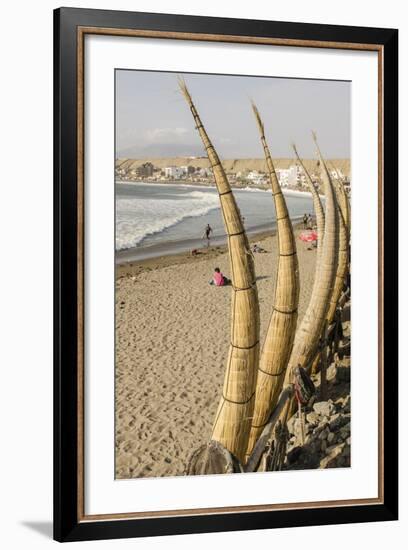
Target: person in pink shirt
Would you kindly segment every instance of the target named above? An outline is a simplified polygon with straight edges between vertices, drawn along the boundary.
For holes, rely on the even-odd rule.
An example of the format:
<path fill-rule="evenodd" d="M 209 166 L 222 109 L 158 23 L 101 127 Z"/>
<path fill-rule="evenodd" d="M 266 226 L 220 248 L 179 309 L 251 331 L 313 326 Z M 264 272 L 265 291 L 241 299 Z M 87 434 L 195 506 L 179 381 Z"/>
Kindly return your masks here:
<path fill-rule="evenodd" d="M 210 282 L 210 284 L 217 286 L 222 286 L 230 284 L 231 282 L 228 278 L 223 275 L 218 267 L 217 266 L 214 270 L 213 278 Z"/>

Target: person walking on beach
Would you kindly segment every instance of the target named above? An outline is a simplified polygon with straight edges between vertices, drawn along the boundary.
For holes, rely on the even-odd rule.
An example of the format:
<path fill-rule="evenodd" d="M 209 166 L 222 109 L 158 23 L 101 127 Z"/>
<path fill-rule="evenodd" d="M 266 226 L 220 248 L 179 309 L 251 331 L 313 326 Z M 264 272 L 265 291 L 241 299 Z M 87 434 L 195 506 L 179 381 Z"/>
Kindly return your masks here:
<path fill-rule="evenodd" d="M 303 217 L 303 221 L 304 229 L 308 228 L 307 227 L 308 219 L 308 215 L 305 213 Z"/>
<path fill-rule="evenodd" d="M 211 246 L 210 245 L 210 237 L 213 232 L 213 231 L 210 225 L 208 224 L 207 224 L 203 238 L 206 238 L 207 240 L 207 247 Z"/>

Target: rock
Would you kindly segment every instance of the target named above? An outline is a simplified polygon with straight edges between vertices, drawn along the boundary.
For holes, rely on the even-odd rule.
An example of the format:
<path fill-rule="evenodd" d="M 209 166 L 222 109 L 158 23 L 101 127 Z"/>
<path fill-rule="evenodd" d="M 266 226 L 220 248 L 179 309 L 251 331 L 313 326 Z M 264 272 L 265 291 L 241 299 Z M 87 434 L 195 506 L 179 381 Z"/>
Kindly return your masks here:
<path fill-rule="evenodd" d="M 295 414 L 288 420 L 287 425 L 287 426 L 289 433 L 294 434 L 295 434 L 295 424 L 297 420 L 297 414 Z"/>
<path fill-rule="evenodd" d="M 328 423 L 324 418 L 320 420 L 322 422 L 313 429 L 313 433 L 316 437 L 317 436 L 327 427 L 328 427 Z"/>
<path fill-rule="evenodd" d="M 322 416 L 326 416 L 328 417 L 334 413 L 335 412 L 335 408 L 332 402 L 330 401 L 322 401 L 314 404 L 313 407 L 314 411 L 318 414 Z"/>
<path fill-rule="evenodd" d="M 313 440 L 309 445 L 309 446 L 311 453 L 317 453 L 320 451 L 321 443 L 319 440 Z"/>
<path fill-rule="evenodd" d="M 318 424 L 320 420 L 319 416 L 316 412 L 312 411 L 306 415 L 306 419 L 309 424 L 317 425 Z"/>
<path fill-rule="evenodd" d="M 340 444 L 332 448 L 332 449 L 329 454 L 320 461 L 319 468 L 323 469 L 328 468 L 332 468 L 336 466 L 336 459 L 341 455 L 343 450 L 344 444 Z M 327 448 L 326 451 L 328 450 Z"/>
<path fill-rule="evenodd" d="M 335 439 L 335 434 L 333 432 L 329 432 L 328 436 L 327 437 L 327 441 L 330 445 Z"/>
<path fill-rule="evenodd" d="M 335 364 L 333 363 L 327 368 L 326 373 L 326 379 L 329 381 L 333 380 L 336 378 L 337 372 L 337 368 Z"/>
<path fill-rule="evenodd" d="M 351 411 L 351 400 L 350 395 L 347 395 L 344 400 L 343 405 L 343 411 L 347 413 L 350 413 Z"/>
<path fill-rule="evenodd" d="M 350 460 L 349 456 L 344 456 L 342 455 L 338 460 L 338 465 L 342 467 L 350 467 Z"/>
<path fill-rule="evenodd" d="M 329 433 L 330 433 L 328 428 L 327 427 L 319 433 L 318 438 L 319 440 L 323 440 L 327 439 Z"/>
<path fill-rule="evenodd" d="M 351 447 L 345 443 L 344 445 L 343 454 L 345 457 L 349 457 L 351 453 Z"/>
<path fill-rule="evenodd" d="M 330 426 L 333 425 L 334 421 L 340 417 L 341 416 L 339 412 L 337 412 L 331 416 L 329 420 L 329 427 L 331 430 Z M 336 409 L 338 405 L 336 403 Z"/>
<path fill-rule="evenodd" d="M 293 434 L 296 440 L 300 441 L 301 437 L 301 423 L 298 416 L 294 415 L 288 422 L 287 426 L 288 428 L 289 433 Z M 308 427 L 306 426 L 305 426 L 305 436 L 308 432 L 306 428 Z"/>
<path fill-rule="evenodd" d="M 305 426 L 305 434 L 308 435 L 312 433 L 313 429 L 313 428 L 312 424 L 308 423 L 306 423 Z"/>
<path fill-rule="evenodd" d="M 350 435 L 351 424 L 349 422 L 341 428 L 339 434 L 342 440 L 346 440 Z"/>
<path fill-rule="evenodd" d="M 321 444 L 320 449 L 322 452 L 325 452 L 327 448 L 327 442 L 326 440 L 322 440 Z"/>
<path fill-rule="evenodd" d="M 336 377 L 338 381 L 343 382 L 350 382 L 350 368 L 348 367 L 342 366 L 338 366 L 337 368 L 337 372 Z"/>
<path fill-rule="evenodd" d="M 300 457 L 302 453 L 302 447 L 300 446 L 296 446 L 288 452 L 287 456 L 287 460 L 289 464 L 292 464 L 297 461 Z"/>
<path fill-rule="evenodd" d="M 344 400 L 340 399 L 336 401 L 334 405 L 336 410 L 336 415 L 333 415 L 332 418 L 337 415 L 343 411 L 343 401 Z"/>
<path fill-rule="evenodd" d="M 348 437 L 346 441 L 347 445 L 351 446 L 351 437 Z"/>
<path fill-rule="evenodd" d="M 341 427 L 350 422 L 350 418 L 347 416 L 342 415 L 338 414 L 333 417 L 329 424 L 329 430 L 333 432 L 337 432 Z"/>

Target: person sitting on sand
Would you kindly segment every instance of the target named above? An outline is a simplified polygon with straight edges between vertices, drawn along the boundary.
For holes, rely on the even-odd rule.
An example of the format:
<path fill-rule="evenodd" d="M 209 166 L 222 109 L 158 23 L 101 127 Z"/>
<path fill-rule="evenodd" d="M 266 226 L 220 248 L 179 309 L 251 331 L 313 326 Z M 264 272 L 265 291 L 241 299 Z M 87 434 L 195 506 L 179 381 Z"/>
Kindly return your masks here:
<path fill-rule="evenodd" d="M 210 280 L 209 284 L 212 285 L 219 286 L 223 286 L 231 284 L 231 280 L 224 276 L 220 270 L 217 266 L 214 270 L 213 278 Z"/>
<path fill-rule="evenodd" d="M 261 247 L 257 244 L 254 244 L 253 247 L 252 252 L 255 253 L 266 253 L 266 250 Z"/>

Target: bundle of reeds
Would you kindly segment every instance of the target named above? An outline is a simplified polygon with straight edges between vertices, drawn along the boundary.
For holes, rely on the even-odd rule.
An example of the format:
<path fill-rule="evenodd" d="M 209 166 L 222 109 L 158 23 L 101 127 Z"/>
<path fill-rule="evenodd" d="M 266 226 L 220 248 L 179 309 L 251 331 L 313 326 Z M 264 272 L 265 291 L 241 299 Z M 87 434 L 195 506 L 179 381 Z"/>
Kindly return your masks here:
<path fill-rule="evenodd" d="M 338 253 L 338 262 L 333 291 L 330 300 L 329 308 L 326 317 L 327 322 L 329 326 L 333 322 L 337 306 L 343 289 L 344 283 L 348 268 L 348 232 L 341 208 L 339 207 L 341 192 L 337 185 L 336 190 L 336 201 L 338 210 L 339 228 L 339 239 L 338 244 L 339 248 Z"/>
<path fill-rule="evenodd" d="M 322 248 L 322 244 L 324 236 L 325 220 L 325 215 L 322 204 L 319 194 L 311 177 L 299 155 L 295 144 L 291 144 L 293 149 L 296 157 L 302 168 L 305 175 L 308 187 L 312 195 L 314 211 L 315 211 L 318 237 L 317 252 L 317 259 L 316 264 L 319 265 L 319 261 L 320 255 Z"/>
<path fill-rule="evenodd" d="M 253 111 L 255 116 L 267 165 L 276 214 L 279 251 L 274 303 L 259 363 L 254 411 L 247 452 L 249 456 L 278 401 L 281 392 L 296 328 L 298 312 L 299 284 L 298 262 L 294 234 L 285 199 L 277 178 L 273 162 L 265 136 L 264 126 L 256 105 L 252 104 Z"/>
<path fill-rule="evenodd" d="M 292 370 L 299 366 L 307 369 L 311 368 L 311 363 L 317 351 L 319 341 L 327 314 L 330 301 L 333 291 L 338 259 L 339 240 L 338 229 L 339 224 L 338 217 L 338 210 L 333 185 L 323 157 L 318 148 L 318 154 L 322 171 L 322 178 L 324 185 L 326 210 L 325 215 L 325 228 L 322 246 L 310 300 L 302 321 L 296 332 L 294 343 L 284 383 L 292 382 Z M 313 138 L 317 146 L 316 137 L 313 133 Z"/>
<path fill-rule="evenodd" d="M 337 176 L 336 190 L 339 206 L 342 213 L 346 228 L 348 237 L 350 240 L 351 222 L 351 214 L 349 198 L 345 190 L 344 185 L 344 180 L 341 176 L 339 171 L 336 166 L 332 165 Z"/>
<path fill-rule="evenodd" d="M 213 427 L 212 439 L 219 442 L 234 455 L 243 462 L 247 446 L 254 403 L 256 379 L 259 354 L 259 306 L 253 258 L 237 204 L 219 157 L 206 132 L 185 82 L 180 80 L 180 88 L 189 106 L 212 168 L 220 200 L 222 213 L 227 234 L 232 283 L 231 340 L 222 395 Z"/>

